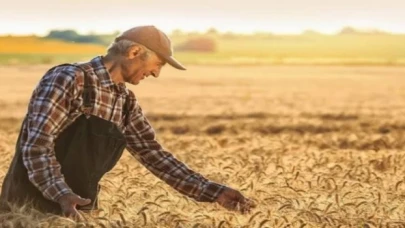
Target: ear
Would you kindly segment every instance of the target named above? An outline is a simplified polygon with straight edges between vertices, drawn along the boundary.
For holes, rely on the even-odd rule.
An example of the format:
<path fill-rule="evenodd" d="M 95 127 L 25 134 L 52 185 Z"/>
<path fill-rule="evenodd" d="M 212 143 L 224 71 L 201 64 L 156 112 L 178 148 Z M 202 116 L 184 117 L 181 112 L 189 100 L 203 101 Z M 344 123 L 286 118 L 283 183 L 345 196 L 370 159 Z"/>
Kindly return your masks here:
<path fill-rule="evenodd" d="M 138 45 L 134 45 L 132 46 L 128 49 L 127 56 L 130 59 L 134 59 L 139 57 L 143 51 L 143 48 L 140 46 Z"/>

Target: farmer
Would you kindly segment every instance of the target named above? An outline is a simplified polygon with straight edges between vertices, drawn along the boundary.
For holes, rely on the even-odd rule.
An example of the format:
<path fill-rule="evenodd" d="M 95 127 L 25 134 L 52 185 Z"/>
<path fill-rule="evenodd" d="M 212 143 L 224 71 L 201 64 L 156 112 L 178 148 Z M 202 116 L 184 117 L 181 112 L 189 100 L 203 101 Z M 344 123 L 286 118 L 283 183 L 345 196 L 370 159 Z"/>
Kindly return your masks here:
<path fill-rule="evenodd" d="M 140 26 L 128 30 L 119 35 L 109 47 L 105 56 L 99 56 L 86 63 L 66 64 L 56 66 L 47 71 L 33 92 L 28 108 L 28 112 L 23 122 L 16 146 L 16 152 L 2 185 L 1 200 L 3 205 L 17 204 L 18 206 L 29 203 L 42 212 L 48 212 L 76 218 L 80 217 L 78 210 L 93 210 L 98 208 L 97 198 L 99 191 L 99 182 L 103 175 L 114 167 L 121 156 L 125 148 L 143 165 L 151 172 L 179 192 L 199 202 L 216 202 L 230 210 L 237 210 L 243 213 L 248 212 L 255 205 L 238 191 L 231 188 L 208 180 L 176 159 L 156 141 L 154 130 L 144 115 L 135 94 L 125 87 L 125 82 L 136 85 L 150 75 L 158 77 L 162 68 L 166 63 L 182 71 L 186 68 L 173 58 L 171 43 L 168 37 L 154 26 Z"/>

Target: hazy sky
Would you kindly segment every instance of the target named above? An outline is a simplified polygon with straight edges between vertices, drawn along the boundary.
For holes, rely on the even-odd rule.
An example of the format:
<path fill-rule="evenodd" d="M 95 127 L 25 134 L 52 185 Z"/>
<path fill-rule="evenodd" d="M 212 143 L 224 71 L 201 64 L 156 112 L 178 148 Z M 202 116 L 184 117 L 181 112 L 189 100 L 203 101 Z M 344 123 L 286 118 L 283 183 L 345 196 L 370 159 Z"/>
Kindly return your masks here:
<path fill-rule="evenodd" d="M 347 25 L 364 28 L 377 28 L 394 32 L 405 33 L 405 0 L 250 0 L 204 0 L 198 1 L 186 0 L 59 0 L 0 0 L 0 34 L 34 34 L 44 35 L 51 29 L 66 29 L 71 28 L 84 33 L 92 31 L 97 32 L 106 32 L 121 31 L 133 26 L 149 24 L 153 24 L 167 32 L 179 28 L 187 31 L 194 30 L 203 31 L 213 26 L 221 31 L 254 32 L 260 30 L 281 33 L 298 33 L 306 29 L 313 29 L 327 33 L 332 33 Z"/>

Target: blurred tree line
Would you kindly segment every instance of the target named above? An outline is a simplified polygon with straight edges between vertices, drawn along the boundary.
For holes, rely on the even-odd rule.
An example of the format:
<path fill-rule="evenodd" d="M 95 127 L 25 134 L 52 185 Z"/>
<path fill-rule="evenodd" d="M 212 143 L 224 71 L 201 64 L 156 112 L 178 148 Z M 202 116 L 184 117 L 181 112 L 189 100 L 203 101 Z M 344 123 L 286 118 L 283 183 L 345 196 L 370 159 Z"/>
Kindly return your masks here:
<path fill-rule="evenodd" d="M 175 46 L 176 49 L 180 51 L 186 51 L 209 52 L 215 52 L 217 47 L 216 40 L 214 36 L 218 34 L 215 29 L 211 29 L 204 34 L 191 33 L 189 34 L 183 34 L 180 30 L 176 30 L 171 34 L 175 37 L 181 35 L 189 38 L 182 43 Z M 48 39 L 53 39 L 62 40 L 67 42 L 84 43 L 104 45 L 109 45 L 120 32 L 116 32 L 111 34 L 95 34 L 83 35 L 78 33 L 74 30 L 69 29 L 67 30 L 51 30 L 48 35 L 43 38 Z"/>
<path fill-rule="evenodd" d="M 119 33 L 120 32 L 115 32 L 111 34 L 96 34 L 82 35 L 78 33 L 74 30 L 51 30 L 48 35 L 43 38 L 48 39 L 54 39 L 61 40 L 69 42 L 82 43 L 87 43 L 104 45 L 108 45 Z"/>
<path fill-rule="evenodd" d="M 206 52 L 216 52 L 218 44 L 217 45 L 218 39 L 225 40 L 231 40 L 240 38 L 245 39 L 254 38 L 271 39 L 276 40 L 285 39 L 283 40 L 303 39 L 309 36 L 323 36 L 323 34 L 313 30 L 306 30 L 300 35 L 289 36 L 281 35 L 277 35 L 270 32 L 258 32 L 251 34 L 241 34 L 230 32 L 220 32 L 214 28 L 210 28 L 203 32 L 186 32 L 179 29 L 173 30 L 169 36 L 176 41 L 181 39 L 180 43 L 176 42 L 175 49 L 181 51 Z M 44 39 L 56 39 L 69 42 L 98 44 L 106 46 L 106 45 L 110 44 L 119 33 L 118 31 L 110 34 L 95 34 L 83 35 L 78 33 L 74 30 L 52 30 Z M 347 26 L 343 28 L 336 34 L 337 36 L 354 35 L 383 35 L 390 34 L 383 31 L 377 30 L 363 30 Z"/>

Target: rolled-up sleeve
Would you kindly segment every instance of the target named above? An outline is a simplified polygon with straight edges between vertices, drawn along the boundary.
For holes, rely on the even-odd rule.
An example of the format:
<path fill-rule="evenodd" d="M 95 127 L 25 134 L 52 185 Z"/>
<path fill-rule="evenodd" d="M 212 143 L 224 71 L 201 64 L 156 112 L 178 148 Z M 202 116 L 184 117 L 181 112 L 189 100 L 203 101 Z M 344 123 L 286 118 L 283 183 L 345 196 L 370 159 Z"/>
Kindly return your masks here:
<path fill-rule="evenodd" d="M 178 160 L 169 152 L 164 149 L 156 139 L 154 130 L 149 122 L 143 113 L 141 108 L 136 100 L 132 104 L 130 122 L 127 127 L 125 132 L 127 143 L 127 150 L 144 166 L 156 176 L 181 193 L 200 202 L 214 202 L 224 189 L 224 186 L 208 180 L 201 175 L 188 168 L 187 166 Z"/>

